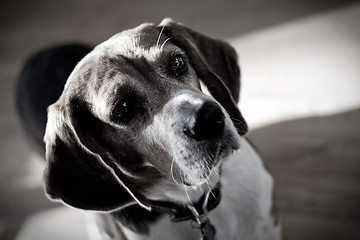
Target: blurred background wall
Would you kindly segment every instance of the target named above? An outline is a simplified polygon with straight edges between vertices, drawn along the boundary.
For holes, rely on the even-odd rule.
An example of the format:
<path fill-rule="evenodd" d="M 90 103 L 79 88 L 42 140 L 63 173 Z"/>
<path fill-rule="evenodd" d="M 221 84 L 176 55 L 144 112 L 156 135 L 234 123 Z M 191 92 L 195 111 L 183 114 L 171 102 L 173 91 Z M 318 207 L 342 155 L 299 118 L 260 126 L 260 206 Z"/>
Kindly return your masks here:
<path fill-rule="evenodd" d="M 46 0 L 1 0 L 0 8 L 0 239 L 86 239 L 84 213 L 52 203 L 44 196 L 41 183 L 43 160 L 27 142 L 16 116 L 13 98 L 15 83 L 24 61 L 29 55 L 44 47 L 65 42 L 84 42 L 92 44 L 100 43 L 119 31 L 147 22 L 159 23 L 164 17 L 170 17 L 212 37 L 228 40 L 239 52 L 242 77 L 241 101 L 239 105 L 251 127 L 250 137 L 254 141 L 274 175 L 277 186 L 276 193 L 284 227 L 284 234 L 287 240 L 304 239 L 359 239 L 360 233 L 360 52 L 360 2 L 352 0 L 313 0 L 191 1 L 164 1 L 66 0 L 62 1 Z"/>

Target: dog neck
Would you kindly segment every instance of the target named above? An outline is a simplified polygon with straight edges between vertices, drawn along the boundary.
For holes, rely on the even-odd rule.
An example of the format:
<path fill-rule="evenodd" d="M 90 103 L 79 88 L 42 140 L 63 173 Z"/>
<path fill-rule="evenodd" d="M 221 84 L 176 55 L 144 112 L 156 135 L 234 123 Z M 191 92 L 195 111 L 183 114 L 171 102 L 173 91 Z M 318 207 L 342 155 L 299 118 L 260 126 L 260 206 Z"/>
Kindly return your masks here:
<path fill-rule="evenodd" d="M 210 190 L 200 198 L 198 202 L 185 206 L 173 203 L 174 202 L 154 201 L 150 201 L 153 210 L 158 212 L 169 213 L 171 222 L 179 222 L 189 220 L 196 220 L 194 214 L 193 210 L 195 210 L 197 215 L 207 215 L 209 211 L 213 210 L 220 202 L 221 198 L 220 183 L 214 189 Z"/>
<path fill-rule="evenodd" d="M 221 194 L 220 183 L 216 187 L 204 194 L 197 202 L 190 204 L 186 205 L 168 201 L 155 201 L 149 200 L 151 207 L 151 211 L 149 211 L 136 204 L 125 208 L 115 212 L 111 213 L 114 218 L 123 226 L 138 234 L 146 235 L 149 234 L 149 228 L 152 222 L 153 223 L 163 215 L 168 214 L 171 222 L 180 222 L 190 220 L 196 220 L 194 214 L 193 209 L 201 216 L 205 216 L 208 212 L 216 208 L 220 202 L 221 198 Z M 191 206 L 193 210 L 192 210 L 188 207 Z"/>

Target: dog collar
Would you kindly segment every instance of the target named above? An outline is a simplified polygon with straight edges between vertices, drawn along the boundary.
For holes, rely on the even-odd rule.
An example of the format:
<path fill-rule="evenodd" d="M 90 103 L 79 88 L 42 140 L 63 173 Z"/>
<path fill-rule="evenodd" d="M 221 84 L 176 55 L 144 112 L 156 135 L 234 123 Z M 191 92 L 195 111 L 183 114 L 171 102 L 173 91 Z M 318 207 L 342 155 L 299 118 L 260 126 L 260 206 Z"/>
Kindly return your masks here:
<path fill-rule="evenodd" d="M 220 186 L 218 185 L 217 187 L 203 195 L 197 203 L 190 205 L 185 206 L 170 202 L 160 201 L 150 201 L 151 206 L 152 210 L 159 211 L 157 212 L 169 213 L 171 222 L 178 222 L 190 220 L 197 220 L 195 214 L 200 216 L 204 216 L 208 214 L 208 212 L 212 210 L 217 207 L 221 200 L 221 195 Z"/>
<path fill-rule="evenodd" d="M 150 202 L 152 209 L 156 211 L 169 213 L 172 222 L 179 222 L 188 220 L 192 220 L 192 227 L 200 231 L 201 240 L 213 240 L 215 236 L 216 232 L 215 226 L 211 224 L 210 219 L 206 217 L 209 211 L 213 210 L 220 203 L 221 197 L 220 186 L 211 191 L 210 190 L 200 198 L 200 199 L 196 204 L 184 206 L 180 206 L 173 203 L 156 201 L 154 202 Z"/>

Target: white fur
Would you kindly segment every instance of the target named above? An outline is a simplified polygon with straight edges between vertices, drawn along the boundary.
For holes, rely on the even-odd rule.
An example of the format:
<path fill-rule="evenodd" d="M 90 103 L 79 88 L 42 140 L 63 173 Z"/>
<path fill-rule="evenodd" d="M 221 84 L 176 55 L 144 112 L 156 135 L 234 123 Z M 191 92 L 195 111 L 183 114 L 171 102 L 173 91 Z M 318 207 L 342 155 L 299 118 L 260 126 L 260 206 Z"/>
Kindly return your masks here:
<path fill-rule="evenodd" d="M 275 220 L 271 214 L 273 182 L 272 178 L 265 169 L 258 155 L 246 140 L 242 139 L 241 149 L 237 151 L 227 159 L 223 164 L 221 179 L 222 189 L 221 187 L 222 198 L 219 206 L 209 213 L 208 217 L 215 226 L 217 231 L 216 240 L 276 240 L 281 239 L 281 227 L 275 225 Z M 199 232 L 191 227 L 191 221 L 176 223 L 170 222 L 169 216 L 166 215 L 150 226 L 150 236 L 138 235 L 117 222 L 118 228 L 114 228 L 114 236 L 118 235 L 117 231 L 121 230 L 129 240 L 170 240 L 199 239 Z M 105 238 L 114 240 L 117 238 Z"/>
<path fill-rule="evenodd" d="M 115 56 L 121 54 L 135 58 L 145 57 L 149 62 L 154 61 L 158 59 L 162 52 L 165 42 L 160 45 L 154 41 L 154 45 L 148 49 L 141 48 L 139 45 L 139 40 L 138 35 L 141 30 L 142 29 L 147 27 L 152 24 L 145 23 L 141 25 L 136 28 L 127 30 L 120 33 L 114 35 L 104 42 L 98 45 L 94 50 L 101 52 L 106 53 L 107 56 Z"/>

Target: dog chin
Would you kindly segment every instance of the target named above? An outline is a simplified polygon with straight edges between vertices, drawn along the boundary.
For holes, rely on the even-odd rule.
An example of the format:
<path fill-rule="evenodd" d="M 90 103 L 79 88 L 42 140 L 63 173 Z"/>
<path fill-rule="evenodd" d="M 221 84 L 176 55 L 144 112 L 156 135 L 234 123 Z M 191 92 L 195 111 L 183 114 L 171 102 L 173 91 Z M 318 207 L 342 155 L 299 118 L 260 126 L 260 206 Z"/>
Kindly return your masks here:
<path fill-rule="evenodd" d="M 200 170 L 195 171 L 191 170 L 187 171 L 192 173 L 190 174 L 185 174 L 181 180 L 182 183 L 186 186 L 190 186 L 195 188 L 201 186 L 205 184 L 209 185 L 211 187 L 215 187 L 219 181 L 220 180 L 221 170 L 221 166 L 235 151 L 239 149 L 239 145 L 235 147 L 230 149 L 224 149 L 219 151 L 218 155 L 213 161 L 211 165 L 212 166 L 207 166 L 207 162 L 203 162 L 201 165 Z M 206 158 L 201 158 L 204 159 Z"/>
<path fill-rule="evenodd" d="M 222 164 L 226 162 L 233 152 L 239 149 L 240 145 L 238 143 L 230 145 L 223 150 L 218 152 L 218 160 L 213 162 L 209 168 L 205 167 L 205 160 L 197 166 L 203 166 L 195 169 L 181 169 L 176 160 L 173 162 L 174 164 L 171 171 L 171 178 L 165 178 L 160 183 L 146 191 L 145 194 L 150 200 L 173 201 L 185 204 L 191 202 L 195 202 L 205 193 L 211 189 L 217 187 L 220 181 Z M 204 155 L 196 159 L 206 159 Z"/>
<path fill-rule="evenodd" d="M 200 186 L 204 184 L 208 184 L 213 183 L 216 185 L 220 178 L 220 171 L 222 163 L 226 161 L 234 152 L 240 149 L 240 145 L 241 139 L 237 134 L 232 134 L 231 133 L 224 137 L 216 143 L 214 142 L 210 144 L 206 143 L 207 146 L 198 147 L 197 152 L 192 149 L 186 152 L 184 151 L 175 162 L 178 167 L 178 170 L 180 170 L 177 175 L 177 180 L 187 186 L 195 187 Z M 193 152 L 193 154 L 189 154 L 188 152 Z"/>
<path fill-rule="evenodd" d="M 182 182 L 185 186 L 187 186 L 195 188 L 203 186 L 205 184 L 209 186 L 210 188 L 216 186 L 220 179 L 220 167 L 221 163 L 220 163 L 215 167 L 211 169 L 211 170 L 204 173 L 196 177 L 197 176 L 187 177 L 189 178 L 184 178 Z"/>

